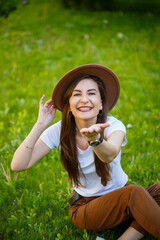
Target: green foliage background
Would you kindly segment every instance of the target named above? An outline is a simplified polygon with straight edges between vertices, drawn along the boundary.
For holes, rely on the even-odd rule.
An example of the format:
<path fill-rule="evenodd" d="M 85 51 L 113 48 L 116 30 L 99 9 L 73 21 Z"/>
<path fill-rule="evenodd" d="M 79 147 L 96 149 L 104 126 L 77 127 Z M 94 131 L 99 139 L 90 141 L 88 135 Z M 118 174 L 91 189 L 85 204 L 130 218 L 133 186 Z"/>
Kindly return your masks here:
<path fill-rule="evenodd" d="M 37 118 L 39 100 L 42 94 L 46 94 L 46 100 L 50 98 L 54 87 L 59 78 L 69 70 L 82 64 L 91 63 L 102 64 L 112 69 L 120 79 L 121 93 L 117 104 L 110 114 L 120 119 L 126 125 L 128 143 L 122 150 L 122 165 L 125 171 L 129 176 L 129 183 L 139 184 L 146 186 L 159 181 L 160 175 L 159 159 L 160 153 L 159 107 L 160 97 L 160 86 L 159 82 L 160 76 L 159 62 L 160 54 L 159 42 L 160 36 L 160 18 L 150 12 L 145 13 L 125 12 L 98 12 L 67 10 L 55 1 L 39 1 L 35 0 L 26 5 L 21 5 L 6 19 L 0 18 L 0 94 L 1 98 L 0 105 L 0 162 L 0 204 L 1 208 L 0 217 L 0 239 L 96 239 L 96 233 L 83 232 L 75 228 L 70 221 L 68 213 L 69 206 L 67 202 L 71 192 L 67 176 L 60 163 L 58 150 L 54 150 L 31 169 L 21 173 L 13 173 L 10 168 L 10 163 L 15 150 L 31 129 Z M 108 239 L 117 239 L 123 230 L 122 226 L 98 235 Z M 62 117 L 58 111 L 54 123 Z M 152 236 L 147 239 L 156 239 Z"/>

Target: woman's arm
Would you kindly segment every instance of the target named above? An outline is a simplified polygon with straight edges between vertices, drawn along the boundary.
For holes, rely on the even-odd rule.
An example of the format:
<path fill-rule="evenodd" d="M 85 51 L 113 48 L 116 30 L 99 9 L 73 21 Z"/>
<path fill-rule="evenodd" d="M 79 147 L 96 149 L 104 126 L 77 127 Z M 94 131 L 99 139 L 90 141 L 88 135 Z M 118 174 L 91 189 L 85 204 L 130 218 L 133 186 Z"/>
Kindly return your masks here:
<path fill-rule="evenodd" d="M 106 139 L 103 139 L 102 143 L 94 147 L 92 147 L 94 152 L 98 156 L 101 161 L 106 162 L 108 163 L 113 161 L 114 159 L 118 154 L 121 148 L 125 135 L 126 134 L 122 131 L 118 130 L 114 132 Z M 105 123 L 103 124 L 95 124 L 88 128 L 81 129 L 81 133 L 83 133 L 86 137 L 88 141 L 94 141 L 99 139 L 100 137 L 100 133 L 101 133 L 103 128 L 105 128 L 109 126 L 109 125 Z"/>
<path fill-rule="evenodd" d="M 31 131 L 24 141 L 21 144 L 15 152 L 11 163 L 11 167 L 13 171 L 22 171 L 27 169 L 31 167 L 38 161 L 46 155 L 50 150 L 50 148 L 40 139 L 39 138 L 42 133 L 52 122 L 54 118 L 56 109 L 54 107 L 50 98 L 49 102 L 48 100 L 43 106 L 43 101 L 45 96 L 43 96 L 40 101 L 38 119 L 36 123 L 33 127 Z"/>

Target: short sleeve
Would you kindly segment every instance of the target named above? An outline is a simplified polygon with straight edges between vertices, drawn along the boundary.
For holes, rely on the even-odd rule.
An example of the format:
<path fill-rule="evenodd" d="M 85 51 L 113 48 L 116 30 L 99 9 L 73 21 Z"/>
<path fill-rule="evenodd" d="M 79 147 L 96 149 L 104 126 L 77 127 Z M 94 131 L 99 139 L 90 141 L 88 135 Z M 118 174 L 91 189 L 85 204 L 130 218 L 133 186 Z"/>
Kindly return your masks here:
<path fill-rule="evenodd" d="M 111 125 L 105 129 L 104 134 L 107 139 L 114 131 L 118 131 L 119 130 L 124 132 L 125 133 L 125 137 L 123 142 L 122 145 L 123 146 L 125 146 L 127 144 L 126 133 L 126 128 L 124 124 L 119 120 L 112 116 L 108 116 L 110 117 L 107 117 L 107 121 L 106 122 Z"/>
<path fill-rule="evenodd" d="M 61 121 L 58 122 L 52 125 L 48 128 L 41 134 L 40 139 L 51 149 L 55 148 L 59 148 L 60 136 Z"/>

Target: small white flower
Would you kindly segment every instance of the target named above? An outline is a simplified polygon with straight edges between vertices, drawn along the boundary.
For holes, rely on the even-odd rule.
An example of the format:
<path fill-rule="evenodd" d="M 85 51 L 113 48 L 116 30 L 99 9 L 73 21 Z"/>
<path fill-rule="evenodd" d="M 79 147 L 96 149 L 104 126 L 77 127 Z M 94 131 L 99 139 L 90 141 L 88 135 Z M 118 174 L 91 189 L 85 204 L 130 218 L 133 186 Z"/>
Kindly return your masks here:
<path fill-rule="evenodd" d="M 106 19 L 104 19 L 103 22 L 104 24 L 108 24 L 108 20 Z"/>
<path fill-rule="evenodd" d="M 85 34 L 84 37 L 84 39 L 89 39 L 89 35 L 87 34 Z"/>
<path fill-rule="evenodd" d="M 126 128 L 129 129 L 133 127 L 132 124 L 128 123 L 130 124 L 127 124 Z"/>
<path fill-rule="evenodd" d="M 117 32 L 117 37 L 120 39 L 124 38 L 123 37 L 123 33 L 119 32 L 118 34 Z"/>

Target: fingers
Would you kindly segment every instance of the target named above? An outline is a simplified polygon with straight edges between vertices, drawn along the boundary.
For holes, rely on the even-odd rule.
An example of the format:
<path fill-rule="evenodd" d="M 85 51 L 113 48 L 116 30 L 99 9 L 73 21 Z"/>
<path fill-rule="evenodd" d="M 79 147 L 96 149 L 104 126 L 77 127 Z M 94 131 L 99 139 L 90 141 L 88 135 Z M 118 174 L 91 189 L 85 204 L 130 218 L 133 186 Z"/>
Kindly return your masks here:
<path fill-rule="evenodd" d="M 54 106 L 52 102 L 52 99 L 49 99 L 49 100 L 45 102 L 45 105 L 43 102 L 45 97 L 45 95 L 43 95 L 40 100 L 40 107 L 43 107 L 43 103 L 44 105 L 46 108 L 50 108 L 51 106 L 55 107 Z"/>
<path fill-rule="evenodd" d="M 93 128 L 84 128 L 79 131 L 82 133 L 88 133 L 99 132 L 97 128 L 93 127 L 95 128 L 91 127 Z"/>
<path fill-rule="evenodd" d="M 104 124 L 100 124 L 101 129 L 102 128 L 105 128 L 110 126 L 110 124 L 106 123 L 102 123 Z"/>
<path fill-rule="evenodd" d="M 105 123 L 101 124 L 97 124 L 93 125 L 88 128 L 83 128 L 79 131 L 82 133 L 91 133 L 95 132 L 100 133 L 102 130 L 103 129 L 110 126 L 109 124 Z"/>
<path fill-rule="evenodd" d="M 88 132 L 88 128 L 82 128 L 80 131 L 80 133 L 87 133 Z"/>
<path fill-rule="evenodd" d="M 40 101 L 39 105 L 42 106 L 43 106 L 43 101 L 45 97 L 45 95 L 43 95 L 40 100 Z"/>
<path fill-rule="evenodd" d="M 55 109 L 54 105 L 50 105 L 52 106 L 49 108 L 50 113 L 53 114 L 56 112 L 56 107 Z"/>

